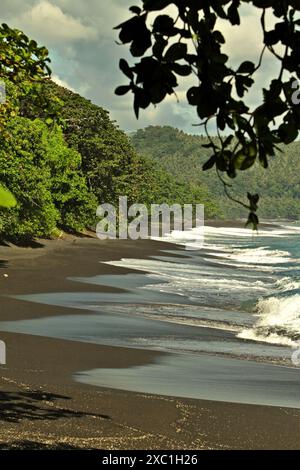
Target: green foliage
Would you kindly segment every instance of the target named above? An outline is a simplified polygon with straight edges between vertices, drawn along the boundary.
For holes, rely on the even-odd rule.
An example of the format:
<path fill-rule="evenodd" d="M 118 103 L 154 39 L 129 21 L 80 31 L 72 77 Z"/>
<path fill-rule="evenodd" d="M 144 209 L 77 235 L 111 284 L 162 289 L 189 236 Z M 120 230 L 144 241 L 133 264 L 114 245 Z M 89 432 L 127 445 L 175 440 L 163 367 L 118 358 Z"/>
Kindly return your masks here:
<path fill-rule="evenodd" d="M 38 107 L 44 110 L 50 116 L 55 116 L 57 111 L 53 104 L 44 100 L 43 96 L 40 92 L 39 84 L 45 79 L 49 77 L 51 72 L 48 64 L 50 60 L 48 56 L 48 50 L 44 47 L 39 47 L 35 40 L 30 40 L 23 32 L 16 29 L 12 29 L 6 24 L 0 25 L 0 75 L 1 85 L 6 87 L 6 101 L 0 105 L 0 130 L 2 137 L 7 138 L 7 134 L 6 125 L 9 119 L 21 114 L 25 105 L 28 111 Z M 1 189 L 0 196 L 0 207 L 12 207 L 15 203 L 14 196 Z M 27 99 L 30 93 L 30 100 Z"/>
<path fill-rule="evenodd" d="M 62 116 L 65 122 L 64 133 L 67 142 L 70 147 L 77 150 L 82 155 L 82 169 L 86 177 L 89 188 L 94 194 L 99 202 L 117 202 L 119 195 L 130 195 L 135 161 L 137 157 L 126 135 L 110 120 L 108 112 L 79 95 L 58 86 L 53 83 L 48 83 L 46 89 L 46 93 L 53 94 L 63 101 Z"/>
<path fill-rule="evenodd" d="M 300 115 L 298 103 L 293 98 L 295 80 L 300 78 L 300 36 L 297 12 L 300 8 L 300 1 L 263 1 L 229 0 L 207 1 L 185 0 L 142 0 L 140 7 L 131 7 L 132 17 L 117 27 L 121 43 L 129 45 L 132 56 L 140 58 L 132 67 L 122 58 L 120 68 L 130 83 L 117 88 L 116 94 L 121 95 L 131 91 L 134 97 L 134 110 L 137 118 L 141 109 L 145 109 L 151 104 L 158 104 L 175 91 L 182 76 L 195 77 L 195 84 L 188 89 L 186 94 L 188 103 L 195 108 L 209 141 L 207 145 L 210 150 L 208 162 L 204 167 L 205 171 L 215 167 L 218 173 L 234 179 L 238 172 L 248 170 L 257 161 L 266 169 L 278 146 L 296 141 L 300 127 Z M 250 3 L 260 16 L 263 38 L 260 55 L 256 64 L 246 59 L 236 67 L 232 67 L 228 56 L 221 51 L 226 39 L 217 28 L 219 18 L 233 26 L 240 25 L 240 11 L 244 3 Z M 279 74 L 271 77 L 269 85 L 262 90 L 262 102 L 255 109 L 251 109 L 246 95 L 255 83 L 255 75 L 262 65 L 266 51 L 270 52 L 279 65 Z M 239 202 L 251 211 L 249 219 L 255 227 L 258 195 L 249 193 L 246 202 Z M 212 139 L 208 131 L 208 124 L 213 120 L 218 131 L 218 139 Z M 226 187 L 224 177 L 220 176 L 221 180 Z M 163 10 L 172 5 L 172 10 Z M 231 145 L 233 138 L 236 145 Z"/>
<path fill-rule="evenodd" d="M 17 203 L 15 198 L 10 191 L 1 186 L 0 187 L 0 207 L 10 208 L 16 206 L 16 202 Z"/>
<path fill-rule="evenodd" d="M 243 206 L 238 205 L 225 196 L 223 186 L 219 184 L 219 180 L 216 172 L 201 172 L 202 166 L 209 156 L 210 149 L 204 147 L 208 142 L 207 137 L 190 135 L 171 127 L 151 126 L 145 129 L 140 130 L 131 136 L 132 142 L 137 151 L 149 158 L 157 159 L 163 167 L 179 181 L 189 181 L 196 187 L 208 187 L 209 200 L 211 202 L 213 193 L 221 213 L 226 219 L 243 218 L 246 214 Z M 233 181 L 227 178 L 225 183 L 233 185 L 231 189 L 243 203 L 247 204 L 245 197 L 245 192 L 250 192 L 251 194 L 260 193 L 262 197 L 259 212 L 260 216 L 268 219 L 279 218 L 300 219 L 300 184 L 299 180 L 300 168 L 299 154 L 300 150 L 300 142 L 295 142 L 287 146 L 283 146 L 270 161 L 268 173 L 256 162 L 250 170 L 242 173 Z"/>
<path fill-rule="evenodd" d="M 0 207 L 12 207 L 9 211 L 0 211 L 0 231 L 2 235 L 19 238 L 50 235 L 59 226 L 72 230 L 81 230 L 94 221 L 94 214 L 97 203 L 95 198 L 88 190 L 85 179 L 81 171 L 81 158 L 78 152 L 67 147 L 61 130 L 55 123 L 60 121 L 61 100 L 53 94 L 44 94 L 44 84 L 50 76 L 48 50 L 44 47 L 39 47 L 35 41 L 28 38 L 23 32 L 13 29 L 4 24 L 0 26 L 0 77 L 6 88 L 6 101 L 0 107 L 1 148 L 0 153 L 0 183 L 13 192 L 8 192 L 0 187 Z M 44 121 L 36 120 L 37 116 Z M 16 196 L 17 206 L 14 197 L 12 193 Z"/>
<path fill-rule="evenodd" d="M 28 108 L 38 105 L 42 106 L 46 109 L 50 106 L 49 103 L 43 103 L 43 98 L 39 93 L 39 84 L 50 77 L 51 71 L 48 65 L 50 61 L 48 54 L 48 50 L 44 47 L 38 46 L 37 42 L 28 38 L 22 31 L 10 28 L 7 24 L 0 25 L 0 78 L 8 88 L 6 102 L 0 105 L 0 130 L 4 131 L 6 121 L 10 118 L 22 113 L 21 109 L 30 93 L 31 99 L 27 104 Z M 37 91 L 34 93 L 35 87 Z"/>
<path fill-rule="evenodd" d="M 58 226 L 73 230 L 80 230 L 93 221 L 96 204 L 95 199 L 88 192 L 84 178 L 80 172 L 81 157 L 78 153 L 66 146 L 61 129 L 57 127 L 50 129 L 44 123 L 39 120 L 32 121 L 25 118 L 15 118 L 7 123 L 7 128 L 10 135 L 9 139 L 1 138 L 0 163 L 0 183 L 4 185 L 15 195 L 18 202 L 16 207 L 2 213 L 1 218 L 1 232 L 12 237 L 19 237 L 48 236 Z"/>
<path fill-rule="evenodd" d="M 127 195 L 129 204 L 137 202 L 146 204 L 159 203 L 200 203 L 207 200 L 207 211 L 210 216 L 215 216 L 217 212 L 217 207 L 210 199 L 208 193 L 205 188 L 195 188 L 191 185 L 178 181 L 162 168 L 158 163 L 137 154 L 129 140 L 128 136 L 117 127 L 109 118 L 109 113 L 82 97 L 52 83 L 48 83 L 46 87 L 46 94 L 54 95 L 64 102 L 62 110 L 62 115 L 65 121 L 64 134 L 69 145 L 80 153 L 82 157 L 82 169 L 88 183 L 89 188 L 100 203 L 105 202 L 117 204 L 119 196 Z"/>
<path fill-rule="evenodd" d="M 0 51 L 1 55 L 0 72 L 0 76 L 5 76 L 9 81 L 20 84 L 26 83 L 29 79 L 34 80 L 39 80 L 43 77 L 49 76 L 51 72 L 48 66 L 50 60 L 48 56 L 48 50 L 44 47 L 39 47 L 35 40 L 30 40 L 22 31 L 15 29 L 11 29 L 7 24 L 2 24 L 0 27 Z"/>

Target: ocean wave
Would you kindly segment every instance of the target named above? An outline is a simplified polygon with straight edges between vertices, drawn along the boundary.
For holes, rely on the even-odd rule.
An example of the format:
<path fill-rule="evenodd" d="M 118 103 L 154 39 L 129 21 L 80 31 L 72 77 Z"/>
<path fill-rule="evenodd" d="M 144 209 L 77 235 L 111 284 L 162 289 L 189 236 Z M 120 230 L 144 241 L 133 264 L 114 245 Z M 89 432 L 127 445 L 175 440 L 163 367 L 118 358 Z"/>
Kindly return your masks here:
<path fill-rule="evenodd" d="M 259 247 L 257 248 L 253 248 L 233 250 L 232 253 L 223 253 L 221 257 L 235 261 L 249 264 L 253 265 L 262 264 L 272 265 L 277 264 L 288 263 L 292 262 L 290 253 L 288 251 L 274 250 L 268 248 L 270 247 Z"/>
<path fill-rule="evenodd" d="M 279 290 L 283 292 L 287 292 L 296 291 L 300 289 L 300 281 L 299 279 L 295 277 L 296 278 L 287 277 L 283 277 L 276 282 L 276 286 Z"/>
<path fill-rule="evenodd" d="M 215 240 L 222 238 L 233 239 L 247 238 L 253 240 L 257 240 L 268 237 L 273 238 L 284 238 L 294 234 L 299 235 L 300 227 L 294 226 L 283 226 L 279 225 L 276 227 L 271 227 L 268 229 L 260 229 L 256 232 L 249 228 L 225 227 L 214 227 L 207 225 L 203 227 L 197 227 L 187 231 L 181 231 L 175 230 L 158 239 L 162 241 L 183 245 L 187 243 L 192 246 L 202 248 L 204 243 L 211 238 Z M 153 237 L 152 239 L 156 240 L 157 238 Z"/>
<path fill-rule="evenodd" d="M 256 239 L 262 237 L 274 237 L 278 238 L 289 236 L 293 234 L 299 235 L 300 227 L 295 226 L 277 225 L 275 229 L 275 225 L 267 229 L 260 229 L 256 232 L 249 228 L 222 227 L 218 227 L 206 226 L 204 230 L 206 236 L 215 236 L 225 237 L 229 236 L 234 237 L 251 237 L 252 239 Z"/>
<path fill-rule="evenodd" d="M 277 333 L 271 333 L 270 329 L 268 332 L 264 331 L 259 331 L 259 329 L 251 329 L 247 330 L 244 330 L 236 336 L 239 338 L 250 341 L 254 341 L 260 343 L 265 343 L 274 345 L 287 346 L 293 348 L 297 347 L 299 343 L 289 338 L 281 335 Z"/>
<path fill-rule="evenodd" d="M 257 304 L 257 314 L 258 320 L 253 328 L 244 330 L 238 334 L 238 338 L 248 339 L 276 344 L 288 345 L 292 347 L 296 347 L 299 345 L 300 337 L 300 293 L 286 297 L 270 297 L 266 299 L 260 299 Z"/>
<path fill-rule="evenodd" d="M 123 259 L 119 261 L 106 263 L 112 265 L 125 267 L 146 272 L 150 274 L 149 283 L 141 288 L 142 289 L 158 291 L 170 294 L 185 296 L 191 300 L 205 304 L 206 300 L 210 306 L 215 301 L 216 305 L 232 305 L 234 300 L 239 301 L 248 299 L 252 296 L 264 295 L 272 287 L 272 283 L 267 283 L 265 279 L 250 278 L 241 276 L 239 272 L 233 273 L 227 275 L 223 272 L 217 273 L 216 267 L 211 268 L 202 266 L 196 266 L 188 264 L 178 264 L 155 260 Z M 151 283 L 151 279 L 162 282 Z"/>
<path fill-rule="evenodd" d="M 143 305 L 135 304 L 119 305 L 113 305 L 113 312 L 121 314 L 127 314 L 129 310 L 131 315 L 141 316 L 161 321 L 167 321 L 177 323 L 183 323 L 192 326 L 205 326 L 216 327 L 227 330 L 234 331 L 240 331 L 241 327 L 245 327 L 253 324 L 252 316 L 247 313 L 239 313 L 235 311 L 223 310 L 215 308 L 194 306 L 195 305 L 169 304 Z M 104 311 L 111 312 L 111 306 L 106 306 Z"/>

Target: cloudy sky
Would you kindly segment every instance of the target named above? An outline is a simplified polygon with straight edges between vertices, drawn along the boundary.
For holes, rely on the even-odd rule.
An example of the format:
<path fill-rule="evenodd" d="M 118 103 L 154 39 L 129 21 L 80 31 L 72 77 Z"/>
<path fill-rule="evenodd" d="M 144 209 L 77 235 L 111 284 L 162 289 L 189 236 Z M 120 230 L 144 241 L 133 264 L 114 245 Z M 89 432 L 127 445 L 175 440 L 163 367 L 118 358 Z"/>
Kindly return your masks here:
<path fill-rule="evenodd" d="M 118 62 L 121 57 L 129 58 L 127 47 L 117 45 L 117 32 L 112 28 L 129 17 L 128 8 L 133 4 L 140 4 L 138 0 L 1 0 L 1 22 L 7 22 L 9 26 L 21 29 L 28 35 L 49 49 L 52 62 L 53 77 L 57 82 L 74 90 L 109 110 L 112 116 L 124 130 L 129 131 L 149 125 L 166 124 L 175 126 L 189 132 L 196 133 L 197 129 L 191 126 L 198 121 L 194 112 L 185 102 L 184 85 L 179 93 L 180 103 L 174 97 L 169 97 L 165 103 L 142 112 L 140 119 L 137 122 L 132 109 L 132 94 L 121 98 L 114 95 L 115 87 L 126 82 L 118 68 Z M 242 28 L 225 25 L 219 25 L 228 41 L 225 52 L 230 53 L 236 63 L 247 59 L 257 62 L 260 51 L 261 34 L 258 17 L 254 13 L 254 8 L 249 7 L 243 10 Z M 268 56 L 263 72 L 259 72 L 258 78 L 260 85 L 274 70 L 274 64 Z M 255 91 L 250 98 L 253 104 L 257 98 Z"/>

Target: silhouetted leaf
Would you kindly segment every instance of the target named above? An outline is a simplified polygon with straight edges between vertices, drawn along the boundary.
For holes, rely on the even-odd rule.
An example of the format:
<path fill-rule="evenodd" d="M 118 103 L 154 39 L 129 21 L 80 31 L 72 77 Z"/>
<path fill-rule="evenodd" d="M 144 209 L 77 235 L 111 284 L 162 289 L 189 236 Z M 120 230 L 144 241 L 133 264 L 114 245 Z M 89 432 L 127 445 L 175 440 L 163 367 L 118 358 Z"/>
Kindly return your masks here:
<path fill-rule="evenodd" d="M 121 59 L 119 63 L 119 67 L 120 69 L 128 78 L 133 79 L 133 73 L 128 64 L 126 60 L 125 59 Z"/>
<path fill-rule="evenodd" d="M 166 61 L 170 61 L 171 62 L 179 60 L 185 58 L 185 57 L 187 53 L 187 45 L 183 43 L 177 43 L 170 46 L 170 47 L 167 51 L 164 57 Z"/>
<path fill-rule="evenodd" d="M 131 86 L 127 85 L 129 86 L 120 86 L 116 88 L 115 93 L 116 95 L 120 96 L 124 95 L 129 91 L 131 90 Z"/>
<path fill-rule="evenodd" d="M 140 15 L 142 10 L 137 6 L 133 6 L 129 8 L 130 11 L 138 15 Z"/>
<path fill-rule="evenodd" d="M 204 164 L 202 168 L 204 172 L 205 171 L 206 171 L 210 169 L 214 166 L 216 161 L 215 156 L 212 157 Z"/>
<path fill-rule="evenodd" d="M 172 0 L 143 0 L 145 9 L 149 10 L 147 11 L 152 11 L 159 10 L 163 9 L 172 3 Z"/>
<path fill-rule="evenodd" d="M 240 25 L 240 18 L 239 14 L 238 9 L 240 5 L 240 1 L 238 0 L 233 0 L 228 10 L 228 17 L 232 25 Z"/>
<path fill-rule="evenodd" d="M 254 72 L 255 68 L 255 64 L 250 61 L 244 61 L 239 67 L 237 71 L 237 73 L 245 74 L 251 74 Z"/>
<path fill-rule="evenodd" d="M 172 70 L 177 74 L 181 76 L 187 76 L 191 74 L 191 67 L 187 65 L 183 65 L 175 63 L 172 66 Z"/>
<path fill-rule="evenodd" d="M 172 36 L 176 34 L 176 30 L 174 30 L 174 21 L 170 16 L 166 15 L 159 15 L 155 20 L 153 26 L 153 31 L 154 33 L 158 33 L 169 36 Z"/>

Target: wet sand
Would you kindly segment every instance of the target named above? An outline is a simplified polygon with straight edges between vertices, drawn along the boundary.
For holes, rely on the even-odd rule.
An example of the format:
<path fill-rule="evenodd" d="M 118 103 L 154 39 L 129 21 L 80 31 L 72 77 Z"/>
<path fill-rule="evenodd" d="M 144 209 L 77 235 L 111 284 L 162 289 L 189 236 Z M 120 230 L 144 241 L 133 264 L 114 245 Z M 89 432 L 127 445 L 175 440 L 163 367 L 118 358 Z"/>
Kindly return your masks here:
<path fill-rule="evenodd" d="M 75 382 L 72 377 L 76 372 L 100 368 L 126 368 L 139 365 L 152 364 L 161 353 L 144 350 L 112 347 L 19 334 L 0 332 L 0 338 L 7 343 L 7 366 L 0 366 L 0 448 L 83 448 L 116 449 L 294 449 L 300 448 L 300 410 L 285 408 L 184 399 L 106 389 Z M 68 240 L 40 241 L 41 247 L 31 248 L 0 247 L 0 288 L 1 294 L 0 321 L 36 318 L 74 314 L 73 309 L 39 304 L 14 299 L 7 296 L 52 292 L 102 292 L 104 287 L 70 281 L 67 277 L 80 277 L 127 272 L 123 269 L 99 263 L 99 261 L 155 255 L 162 249 L 177 249 L 168 244 L 148 241 L 113 241 L 101 242 L 97 239 L 68 237 Z M 117 292 L 115 288 L 107 286 L 106 291 Z"/>

